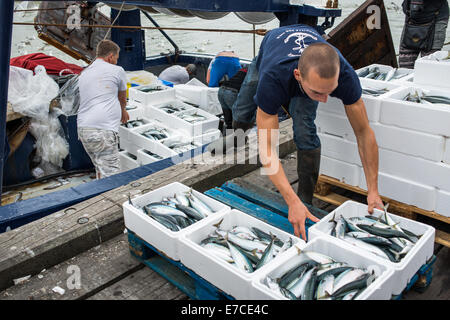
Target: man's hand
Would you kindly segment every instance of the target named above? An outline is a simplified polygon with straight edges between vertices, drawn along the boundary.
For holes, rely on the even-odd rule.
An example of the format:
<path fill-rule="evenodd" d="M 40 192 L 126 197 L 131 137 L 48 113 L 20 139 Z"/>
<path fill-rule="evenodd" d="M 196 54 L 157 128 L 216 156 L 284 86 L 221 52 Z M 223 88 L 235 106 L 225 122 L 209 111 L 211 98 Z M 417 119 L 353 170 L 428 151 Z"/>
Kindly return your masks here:
<path fill-rule="evenodd" d="M 120 109 L 122 110 L 121 122 L 125 124 L 126 123 L 127 123 L 129 119 L 129 115 L 125 108 Z"/>
<path fill-rule="evenodd" d="M 293 204 L 289 206 L 288 221 L 293 225 L 294 231 L 295 236 L 300 237 L 307 242 L 306 236 L 305 225 L 305 221 L 308 217 L 312 222 L 317 222 L 321 220 L 311 214 L 305 205 L 299 200 Z"/>
<path fill-rule="evenodd" d="M 379 192 L 370 192 L 372 193 L 368 193 L 367 199 L 368 207 L 368 211 L 371 215 L 372 214 L 374 210 L 372 209 L 377 208 L 381 210 L 384 210 L 384 206 L 380 196 L 378 193 Z"/>

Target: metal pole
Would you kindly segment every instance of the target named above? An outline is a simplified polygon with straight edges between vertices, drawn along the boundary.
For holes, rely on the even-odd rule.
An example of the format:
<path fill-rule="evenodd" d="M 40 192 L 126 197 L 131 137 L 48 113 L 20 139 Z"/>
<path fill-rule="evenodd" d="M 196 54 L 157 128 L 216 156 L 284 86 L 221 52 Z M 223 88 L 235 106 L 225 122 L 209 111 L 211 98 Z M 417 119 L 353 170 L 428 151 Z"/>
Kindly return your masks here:
<path fill-rule="evenodd" d="M 5 154 L 4 155 L 5 148 L 7 108 L 7 100 L 9 77 L 9 66 L 11 53 L 13 20 L 14 0 L 1 0 L 0 20 L 3 27 L 0 33 L 0 200 L 1 200 L 3 180 L 3 173 Z"/>

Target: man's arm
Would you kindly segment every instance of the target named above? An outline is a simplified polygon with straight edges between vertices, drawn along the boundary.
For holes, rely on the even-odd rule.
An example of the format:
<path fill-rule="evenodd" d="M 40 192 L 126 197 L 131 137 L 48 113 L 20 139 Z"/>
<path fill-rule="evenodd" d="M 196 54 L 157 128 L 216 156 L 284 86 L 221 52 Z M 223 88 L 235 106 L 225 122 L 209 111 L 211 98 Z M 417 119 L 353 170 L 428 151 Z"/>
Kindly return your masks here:
<path fill-rule="evenodd" d="M 272 141 L 272 130 L 279 130 L 278 115 L 271 115 L 264 112 L 258 106 L 256 120 L 258 131 L 259 154 L 261 162 L 269 177 L 272 182 L 277 188 L 287 204 L 289 208 L 288 220 L 293 226 L 295 235 L 306 240 L 305 223 L 305 219 L 308 218 L 315 222 L 320 220 L 311 214 L 299 198 L 291 186 L 287 178 L 280 161 L 278 155 L 275 151 L 276 141 Z"/>
<path fill-rule="evenodd" d="M 363 100 L 361 98 L 354 104 L 345 106 L 346 113 L 357 139 L 358 149 L 362 163 L 366 179 L 368 191 L 367 199 L 369 212 L 372 213 L 375 206 L 383 210 L 383 203 L 378 192 L 378 147 L 374 133 L 371 127 L 370 127 L 366 111 Z"/>
<path fill-rule="evenodd" d="M 127 123 L 129 119 L 129 116 L 127 111 L 126 110 L 127 101 L 126 98 L 126 90 L 124 91 L 119 91 L 118 93 L 118 97 L 121 107 L 122 116 L 121 117 L 121 122 L 123 123 Z"/>

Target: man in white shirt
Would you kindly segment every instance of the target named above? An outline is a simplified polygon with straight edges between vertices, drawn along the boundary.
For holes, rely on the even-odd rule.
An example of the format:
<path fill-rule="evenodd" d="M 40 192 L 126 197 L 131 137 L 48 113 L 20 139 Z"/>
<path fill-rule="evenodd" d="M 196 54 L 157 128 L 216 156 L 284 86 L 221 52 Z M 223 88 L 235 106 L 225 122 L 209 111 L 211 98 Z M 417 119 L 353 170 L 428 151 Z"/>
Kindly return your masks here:
<path fill-rule="evenodd" d="M 189 64 L 185 67 L 183 67 L 179 65 L 174 65 L 170 67 L 167 68 L 160 73 L 159 78 L 159 79 L 171 82 L 174 84 L 184 84 L 188 82 L 190 78 L 190 76 L 195 74 L 196 70 L 196 66 L 193 64 Z"/>
<path fill-rule="evenodd" d="M 113 41 L 103 40 L 97 45 L 97 59 L 80 74 L 78 82 L 80 97 L 80 105 L 77 118 L 78 136 L 96 168 L 97 179 L 107 177 L 120 172 L 120 164 L 118 146 L 118 133 L 120 122 L 125 123 L 130 119 L 126 109 L 126 97 L 127 81 L 126 74 L 123 68 L 116 65 L 119 57 L 120 48 Z"/>

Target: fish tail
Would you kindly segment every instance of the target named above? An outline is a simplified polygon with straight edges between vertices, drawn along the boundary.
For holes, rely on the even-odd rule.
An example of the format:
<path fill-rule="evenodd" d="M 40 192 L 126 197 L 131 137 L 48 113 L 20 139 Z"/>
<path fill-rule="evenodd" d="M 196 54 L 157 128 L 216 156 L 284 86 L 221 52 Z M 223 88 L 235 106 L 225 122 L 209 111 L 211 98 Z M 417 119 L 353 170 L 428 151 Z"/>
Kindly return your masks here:
<path fill-rule="evenodd" d="M 223 222 L 223 217 L 218 223 L 213 225 L 214 227 L 219 228 L 222 222 Z"/>

